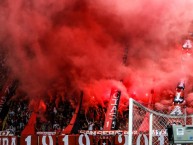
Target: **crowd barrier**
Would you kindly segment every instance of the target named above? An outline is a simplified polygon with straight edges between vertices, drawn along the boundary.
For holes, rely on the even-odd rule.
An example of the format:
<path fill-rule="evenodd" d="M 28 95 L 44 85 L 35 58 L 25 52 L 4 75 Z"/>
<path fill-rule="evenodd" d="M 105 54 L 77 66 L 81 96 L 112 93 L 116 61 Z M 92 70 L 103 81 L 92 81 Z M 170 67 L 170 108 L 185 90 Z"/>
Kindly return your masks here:
<path fill-rule="evenodd" d="M 57 135 L 53 133 L 43 132 L 41 134 L 33 135 L 23 135 L 20 137 L 13 136 L 5 133 L 1 134 L 0 139 L 0 145 L 128 145 L 128 135 L 126 134 L 114 134 L 114 135 L 106 133 L 108 134 L 96 134 L 92 135 L 84 133 L 83 134 L 61 135 Z M 143 134 L 135 133 L 137 134 L 133 134 L 133 142 L 137 145 L 148 145 L 148 136 L 147 134 Z M 160 140 L 160 136 L 154 136 L 154 140 L 155 139 L 159 141 Z"/>

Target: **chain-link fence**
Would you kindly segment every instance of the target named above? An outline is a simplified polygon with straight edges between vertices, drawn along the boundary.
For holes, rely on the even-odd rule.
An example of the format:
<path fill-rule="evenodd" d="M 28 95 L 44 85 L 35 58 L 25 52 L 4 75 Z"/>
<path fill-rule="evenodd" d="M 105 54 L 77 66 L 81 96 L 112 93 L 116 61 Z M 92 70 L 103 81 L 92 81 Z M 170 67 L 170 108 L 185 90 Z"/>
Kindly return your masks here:
<path fill-rule="evenodd" d="M 132 120 L 133 121 L 128 123 L 131 124 L 129 123 L 133 124 L 128 126 L 130 127 L 132 126 L 132 145 L 146 145 L 150 143 L 150 144 L 155 145 L 169 145 L 167 131 L 167 126 L 171 124 L 175 124 L 190 125 L 192 124 L 192 118 L 193 117 L 184 115 L 178 116 L 176 116 L 168 114 L 163 113 L 160 109 L 160 111 L 154 111 L 133 100 L 132 107 L 132 115 L 129 116 L 133 118 L 128 118 Z M 149 123 L 153 122 L 152 123 L 152 124 Z M 131 129 L 129 129 L 130 130 L 131 132 Z"/>

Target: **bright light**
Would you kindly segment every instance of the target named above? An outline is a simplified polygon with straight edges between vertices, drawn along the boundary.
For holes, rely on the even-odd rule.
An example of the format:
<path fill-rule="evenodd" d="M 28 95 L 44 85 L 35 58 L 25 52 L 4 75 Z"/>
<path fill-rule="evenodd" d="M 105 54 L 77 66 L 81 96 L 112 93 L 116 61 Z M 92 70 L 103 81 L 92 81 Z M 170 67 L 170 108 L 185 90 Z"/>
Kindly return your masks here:
<path fill-rule="evenodd" d="M 187 39 L 183 45 L 182 48 L 185 49 L 191 49 L 192 47 L 192 41 L 189 39 Z"/>

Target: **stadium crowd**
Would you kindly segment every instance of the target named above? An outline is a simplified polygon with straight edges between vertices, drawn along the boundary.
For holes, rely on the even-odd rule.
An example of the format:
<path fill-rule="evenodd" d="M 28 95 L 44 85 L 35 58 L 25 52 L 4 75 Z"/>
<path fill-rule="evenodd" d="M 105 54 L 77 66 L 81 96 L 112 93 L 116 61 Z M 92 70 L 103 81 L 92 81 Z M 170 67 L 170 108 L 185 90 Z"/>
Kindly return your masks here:
<path fill-rule="evenodd" d="M 5 63 L 6 57 L 4 53 L 0 53 L 0 76 L 1 74 L 0 83 L 0 131 L 9 131 L 15 135 L 20 136 L 22 132 L 26 126 L 34 110 L 29 107 L 30 103 L 26 96 L 17 96 L 16 92 L 19 82 L 9 77 L 9 70 Z M 47 97 L 43 101 L 45 105 L 45 111 L 37 113 L 36 121 L 35 126 L 35 131 L 38 132 L 55 132 L 59 133 L 69 125 L 72 118 L 75 112 L 76 107 L 72 104 L 72 100 L 56 97 L 51 98 Z M 97 106 L 92 106 L 86 109 L 81 108 L 78 118 L 78 130 L 102 130 L 104 123 L 105 119 L 105 115 L 107 108 L 99 105 Z M 121 112 L 123 113 L 118 113 L 117 118 L 117 129 L 123 130 L 127 129 L 128 116 L 128 112 Z"/>
<path fill-rule="evenodd" d="M 59 135 L 63 129 L 68 126 L 75 111 L 75 109 L 70 103 L 70 101 L 66 100 L 62 101 L 61 99 L 57 105 L 54 100 L 46 102 L 45 101 L 46 106 L 46 110 L 43 114 L 39 114 L 36 119 L 35 131 L 38 132 L 55 132 Z M 10 100 L 9 105 L 9 109 L 4 119 L 0 121 L 1 129 L 1 130 L 5 130 L 9 131 L 13 134 L 19 136 L 21 135 L 21 133 L 27 124 L 29 120 L 32 113 L 32 111 L 28 108 L 29 102 L 27 101 L 21 100 L 17 100 L 13 99 L 15 100 Z M 80 114 L 78 118 L 79 130 L 102 130 L 103 128 L 105 118 L 105 114 L 106 108 L 102 108 L 101 106 L 98 106 L 98 108 L 94 107 L 90 107 L 87 112 L 83 109 L 80 110 Z M 128 113 L 120 114 L 119 112 L 117 120 L 117 129 L 123 130 L 127 129 L 127 124 L 124 122 L 127 122 L 128 117 Z"/>
<path fill-rule="evenodd" d="M 15 100 L 10 102 L 10 107 L 7 115 L 4 120 L 2 128 L 2 130 L 7 130 L 11 132 L 11 133 L 16 135 L 20 135 L 22 131 L 27 123 L 30 117 L 31 112 L 29 110 L 27 105 L 29 104 L 25 101 L 17 101 Z"/>
<path fill-rule="evenodd" d="M 60 99 L 62 100 L 58 101 L 58 104 L 56 104 L 56 100 L 50 100 L 46 102 L 45 101 L 46 106 L 46 110 L 43 115 L 39 115 L 37 118 L 36 126 L 36 130 L 37 132 L 44 131 L 54 131 L 61 132 L 61 130 L 65 128 L 70 122 L 70 120 L 72 117 L 75 110 L 72 106 L 68 100 L 64 100 Z"/>

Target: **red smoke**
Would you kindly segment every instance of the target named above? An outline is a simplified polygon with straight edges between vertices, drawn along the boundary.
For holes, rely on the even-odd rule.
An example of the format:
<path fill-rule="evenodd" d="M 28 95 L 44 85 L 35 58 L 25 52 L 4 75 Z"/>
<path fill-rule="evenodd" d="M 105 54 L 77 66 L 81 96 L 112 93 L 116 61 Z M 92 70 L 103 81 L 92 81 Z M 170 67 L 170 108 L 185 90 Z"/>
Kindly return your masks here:
<path fill-rule="evenodd" d="M 6 49 L 8 53 L 8 64 L 13 75 L 18 78 L 21 84 L 20 88 L 28 93 L 28 97 L 41 97 L 47 94 L 65 97 L 64 93 L 71 97 L 74 92 L 81 90 L 85 91 L 85 104 L 99 103 L 102 104 L 104 100 L 108 99 L 111 87 L 117 86 L 123 93 L 121 105 L 124 106 L 128 100 L 128 96 L 134 91 L 136 92 L 136 99 L 148 102 L 148 96 L 144 95 L 151 92 L 149 91 L 154 88 L 157 93 L 156 100 L 163 100 L 159 103 L 165 104 L 165 100 L 169 100 L 168 95 L 160 94 L 166 89 L 175 90 L 175 86 L 180 79 L 185 78 L 188 82 L 187 88 L 191 88 L 191 81 L 188 81 L 192 74 L 192 61 L 183 62 L 184 70 L 181 67 L 181 52 L 178 46 L 181 42 L 181 38 L 189 31 L 193 13 L 192 8 L 193 3 L 189 0 L 184 2 L 175 0 L 162 2 L 142 0 L 132 1 L 120 0 L 122 1 L 111 0 L 101 1 L 75 0 L 70 2 L 66 0 L 34 0 L 33 2 L 21 0 L 14 2 L 10 0 L 5 0 L 0 3 L 1 23 L 0 34 L 2 49 Z M 123 56 L 127 55 L 127 60 L 123 64 Z M 89 102 L 93 96 L 96 101 Z"/>

